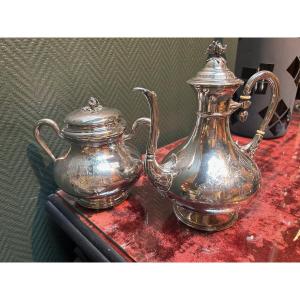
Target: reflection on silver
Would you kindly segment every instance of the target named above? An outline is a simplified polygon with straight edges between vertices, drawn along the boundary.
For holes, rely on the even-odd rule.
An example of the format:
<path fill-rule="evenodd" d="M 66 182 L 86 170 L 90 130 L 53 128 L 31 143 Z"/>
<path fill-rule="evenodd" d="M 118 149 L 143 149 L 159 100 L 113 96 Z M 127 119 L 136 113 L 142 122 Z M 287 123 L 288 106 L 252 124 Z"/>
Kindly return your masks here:
<path fill-rule="evenodd" d="M 174 200 L 174 211 L 178 219 L 184 223 L 194 228 L 207 231 L 215 231 L 227 228 L 235 222 L 241 203 L 256 193 L 260 186 L 261 175 L 252 157 L 262 139 L 266 127 L 273 115 L 279 100 L 279 83 L 277 78 L 273 73 L 266 71 L 259 71 L 250 78 L 245 86 L 243 95 L 240 102 L 235 102 L 231 99 L 233 94 L 243 81 L 237 78 L 227 67 L 226 60 L 222 57 L 225 47 L 218 42 L 214 42 L 208 48 L 209 58 L 205 67 L 192 79 L 187 82 L 195 88 L 199 105 L 195 127 L 186 141 L 166 156 L 161 164 L 157 162 L 155 155 L 159 133 L 159 113 L 156 93 L 143 88 L 135 88 L 135 90 L 140 91 L 145 95 L 150 107 L 151 125 L 145 163 L 145 169 L 148 176 L 154 185 L 167 196 Z M 245 110 L 251 105 L 250 96 L 251 90 L 259 80 L 264 80 L 269 83 L 273 91 L 271 103 L 262 124 L 251 142 L 243 146 L 238 146 L 232 139 L 229 127 L 229 119 L 231 114 L 239 108 Z"/>
<path fill-rule="evenodd" d="M 126 122 L 121 116 L 119 111 L 101 106 L 95 98 L 90 98 L 89 105 L 67 115 L 64 122 L 65 124 L 61 131 L 58 126 L 53 120 L 47 119 L 38 120 L 34 132 L 35 137 L 37 141 L 54 162 L 54 177 L 56 182 L 60 188 L 71 195 L 77 197 L 77 202 L 83 206 L 95 209 L 104 209 L 118 204 L 128 197 L 129 189 L 138 178 L 142 170 L 142 163 L 140 159 L 140 155 L 134 147 L 125 143 L 125 141 L 131 138 L 133 134 L 125 134 Z M 45 125 L 50 126 L 57 133 L 59 137 L 70 142 L 71 146 L 68 152 L 61 157 L 56 158 L 40 135 L 40 128 Z M 135 121 L 133 127 L 133 131 L 140 124 L 150 124 L 150 119 L 146 118 L 142 118 Z"/>

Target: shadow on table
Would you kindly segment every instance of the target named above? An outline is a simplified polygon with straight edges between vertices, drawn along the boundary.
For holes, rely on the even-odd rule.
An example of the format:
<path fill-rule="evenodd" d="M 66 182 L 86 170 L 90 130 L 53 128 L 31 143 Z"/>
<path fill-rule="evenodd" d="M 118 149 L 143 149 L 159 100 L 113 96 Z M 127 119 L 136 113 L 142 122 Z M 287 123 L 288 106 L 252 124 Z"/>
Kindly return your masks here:
<path fill-rule="evenodd" d="M 45 206 L 48 195 L 54 192 L 57 188 L 53 178 L 53 162 L 46 166 L 45 164 L 39 147 L 32 143 L 27 146 L 27 156 L 33 171 L 39 182 L 40 188 L 38 195 L 38 201 L 32 227 L 32 251 L 33 261 L 73 261 L 74 259 L 73 248 L 74 250 L 74 244 L 67 236 L 49 217 L 45 210 Z"/>

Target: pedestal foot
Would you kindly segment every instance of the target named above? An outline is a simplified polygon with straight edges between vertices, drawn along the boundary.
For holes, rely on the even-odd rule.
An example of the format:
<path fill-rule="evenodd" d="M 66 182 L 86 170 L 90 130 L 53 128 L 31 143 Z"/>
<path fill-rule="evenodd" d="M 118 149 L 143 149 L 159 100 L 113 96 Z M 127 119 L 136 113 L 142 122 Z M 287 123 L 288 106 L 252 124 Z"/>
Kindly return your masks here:
<path fill-rule="evenodd" d="M 128 192 L 123 192 L 123 193 L 108 197 L 95 198 L 91 199 L 79 198 L 76 199 L 76 202 L 80 205 L 87 208 L 94 209 L 106 209 L 118 205 L 128 198 Z"/>
<path fill-rule="evenodd" d="M 238 217 L 238 213 L 236 212 L 227 213 L 213 214 L 204 214 L 190 209 L 179 205 L 175 203 L 173 207 L 175 215 L 180 221 L 189 226 L 195 229 L 209 232 L 220 231 L 230 227 L 234 224 Z"/>

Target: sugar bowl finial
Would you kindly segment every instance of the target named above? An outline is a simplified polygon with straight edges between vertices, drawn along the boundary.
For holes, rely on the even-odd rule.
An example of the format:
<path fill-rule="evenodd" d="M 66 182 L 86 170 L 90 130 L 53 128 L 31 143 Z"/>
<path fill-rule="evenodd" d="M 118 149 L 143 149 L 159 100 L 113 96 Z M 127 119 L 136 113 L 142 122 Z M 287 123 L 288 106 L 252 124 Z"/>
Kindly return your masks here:
<path fill-rule="evenodd" d="M 216 57 L 220 57 L 225 51 L 227 47 L 227 45 L 222 45 L 222 43 L 218 41 L 214 41 L 208 46 L 207 50 L 207 54 Z"/>
<path fill-rule="evenodd" d="M 101 107 L 99 100 L 94 97 L 90 97 L 90 99 L 88 101 L 88 105 L 82 108 L 83 111 L 96 112 L 100 111 L 103 107 L 102 105 Z"/>

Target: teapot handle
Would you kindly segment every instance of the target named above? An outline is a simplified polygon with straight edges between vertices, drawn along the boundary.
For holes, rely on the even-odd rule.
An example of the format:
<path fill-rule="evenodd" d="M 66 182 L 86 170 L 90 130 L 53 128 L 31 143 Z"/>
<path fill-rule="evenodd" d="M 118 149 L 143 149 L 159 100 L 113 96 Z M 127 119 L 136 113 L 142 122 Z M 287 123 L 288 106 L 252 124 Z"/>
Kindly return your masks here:
<path fill-rule="evenodd" d="M 35 138 L 38 143 L 42 148 L 51 158 L 54 162 L 59 158 L 56 158 L 46 143 L 43 139 L 40 134 L 40 128 L 46 125 L 47 126 L 51 127 L 56 133 L 58 136 L 62 138 L 62 135 L 60 130 L 59 127 L 56 122 L 50 119 L 42 119 L 37 122 L 34 130 L 34 134 Z"/>
<path fill-rule="evenodd" d="M 253 156 L 259 145 L 265 133 L 266 128 L 274 114 L 278 104 L 280 94 L 279 81 L 275 74 L 269 71 L 259 71 L 250 77 L 245 86 L 243 91 L 243 95 L 239 97 L 242 100 L 247 101 L 251 99 L 251 91 L 258 81 L 262 80 L 266 80 L 270 85 L 272 90 L 272 94 L 271 101 L 265 116 L 263 120 L 260 125 L 260 126 L 252 140 L 247 144 L 240 148 L 251 157 Z"/>

